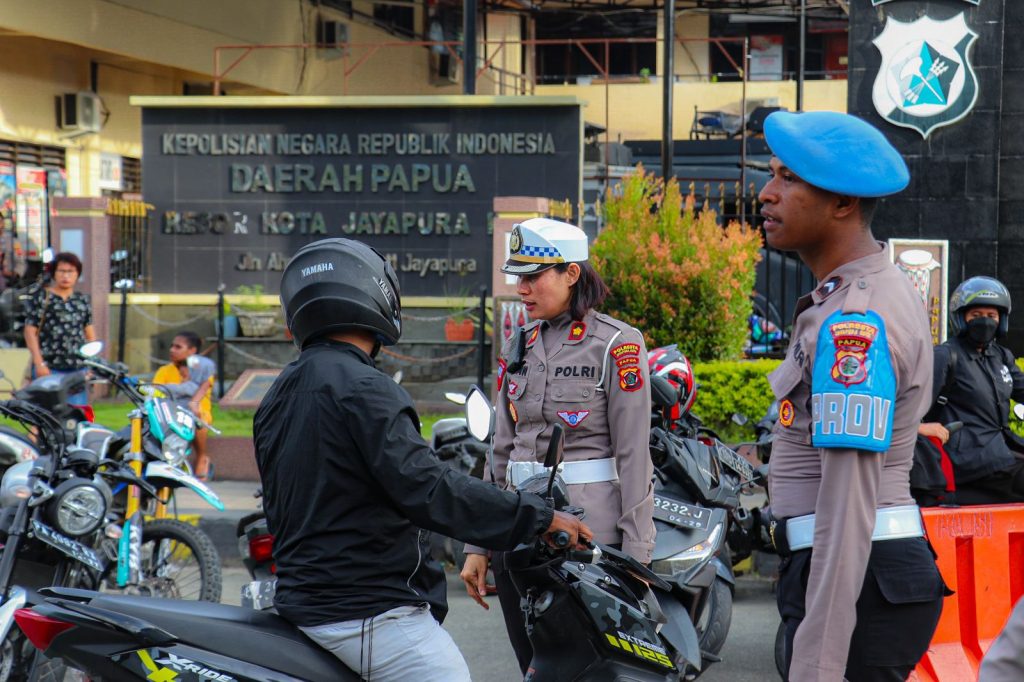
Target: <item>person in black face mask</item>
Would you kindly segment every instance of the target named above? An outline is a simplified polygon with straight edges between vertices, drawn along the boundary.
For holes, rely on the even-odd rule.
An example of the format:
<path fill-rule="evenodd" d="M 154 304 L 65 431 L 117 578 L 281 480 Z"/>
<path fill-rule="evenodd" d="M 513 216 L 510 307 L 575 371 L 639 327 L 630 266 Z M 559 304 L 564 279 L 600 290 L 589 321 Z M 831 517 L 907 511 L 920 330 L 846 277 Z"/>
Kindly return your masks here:
<path fill-rule="evenodd" d="M 918 430 L 920 435 L 938 437 L 952 461 L 956 487 L 955 502 L 959 504 L 989 504 L 1024 501 L 1024 442 L 1009 430 L 1010 399 L 1024 403 L 1024 373 L 1017 366 L 1012 352 L 995 341 L 1007 334 L 1011 302 L 1009 290 L 995 278 L 979 276 L 968 279 L 957 287 L 950 300 L 950 339 L 935 348 L 933 396 L 935 402 Z M 942 425 L 956 421 L 964 422 L 963 428 L 951 435 Z"/>

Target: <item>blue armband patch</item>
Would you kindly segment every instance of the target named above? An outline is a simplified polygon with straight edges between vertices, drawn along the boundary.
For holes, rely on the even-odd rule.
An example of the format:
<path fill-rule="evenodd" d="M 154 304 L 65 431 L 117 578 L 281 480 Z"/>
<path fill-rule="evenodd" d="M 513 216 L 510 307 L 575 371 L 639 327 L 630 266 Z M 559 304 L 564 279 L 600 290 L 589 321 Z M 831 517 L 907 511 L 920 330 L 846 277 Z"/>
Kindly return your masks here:
<path fill-rule="evenodd" d="M 896 378 L 890 355 L 884 322 L 873 310 L 863 314 L 837 311 L 824 322 L 819 332 L 812 375 L 812 445 L 824 448 L 848 448 L 880 452 L 888 450 L 891 441 L 896 389 Z"/>

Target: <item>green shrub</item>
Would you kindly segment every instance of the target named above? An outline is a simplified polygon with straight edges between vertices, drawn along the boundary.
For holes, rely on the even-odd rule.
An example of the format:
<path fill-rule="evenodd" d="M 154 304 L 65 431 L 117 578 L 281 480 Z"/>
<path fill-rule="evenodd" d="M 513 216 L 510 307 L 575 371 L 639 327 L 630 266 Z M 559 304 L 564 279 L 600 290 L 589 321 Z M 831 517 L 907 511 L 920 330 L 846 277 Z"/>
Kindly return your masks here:
<path fill-rule="evenodd" d="M 760 233 L 733 222 L 723 228 L 717 224 L 715 213 L 709 210 L 695 216 L 693 195 L 683 199 L 676 180 L 665 181 L 639 168 L 623 180 L 620 194 L 609 193 L 605 206 L 606 226 L 592 246 L 592 262 L 612 291 L 604 310 L 643 331 L 649 348 L 675 343 L 693 360 L 739 359 L 747 335 L 753 286 L 761 242 Z"/>
<path fill-rule="evenodd" d="M 747 417 L 753 424 L 766 413 L 774 398 L 767 380 L 767 375 L 779 365 L 781 361 L 772 359 L 740 361 L 718 361 L 695 363 L 693 369 L 699 387 L 693 411 L 706 425 L 717 431 L 734 432 L 731 420 L 733 413 L 739 413 Z"/>

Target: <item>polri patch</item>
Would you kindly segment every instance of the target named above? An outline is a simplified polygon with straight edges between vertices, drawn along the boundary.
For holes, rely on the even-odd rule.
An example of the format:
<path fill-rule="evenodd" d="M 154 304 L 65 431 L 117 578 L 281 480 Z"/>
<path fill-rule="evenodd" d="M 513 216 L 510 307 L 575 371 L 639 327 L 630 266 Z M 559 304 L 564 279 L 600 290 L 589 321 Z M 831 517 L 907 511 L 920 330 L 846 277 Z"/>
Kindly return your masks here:
<path fill-rule="evenodd" d="M 497 385 L 497 391 L 500 392 L 502 388 L 504 379 L 506 372 L 507 368 L 507 364 L 504 359 L 499 359 L 497 377 L 496 381 Z"/>
<path fill-rule="evenodd" d="M 557 416 L 563 420 L 566 424 L 572 428 L 576 428 L 591 412 L 588 410 L 581 410 L 577 411 L 561 411 L 557 412 Z"/>
<path fill-rule="evenodd" d="M 536 341 L 538 337 L 540 330 L 540 325 L 533 328 L 533 330 L 527 341 L 526 346 L 528 348 L 532 347 Z"/>
<path fill-rule="evenodd" d="M 793 403 L 788 398 L 781 401 L 779 405 L 779 423 L 784 427 L 789 427 L 793 424 L 795 417 L 795 409 Z"/>
<path fill-rule="evenodd" d="M 518 414 L 515 406 L 513 402 L 509 401 L 508 407 L 510 415 L 514 423 L 518 423 Z"/>
<path fill-rule="evenodd" d="M 568 341 L 573 342 L 578 342 L 584 338 L 586 331 L 586 326 L 584 322 L 577 321 L 571 325 L 568 337 Z"/>
<path fill-rule="evenodd" d="M 627 367 L 619 370 L 619 383 L 622 390 L 630 392 L 639 390 L 643 385 L 642 376 L 639 367 Z"/>
<path fill-rule="evenodd" d="M 833 380 L 847 387 L 864 382 L 867 377 L 867 354 L 878 333 L 878 328 L 868 323 L 856 320 L 844 320 L 830 325 L 829 330 L 834 340 L 835 360 L 831 372 Z"/>
<path fill-rule="evenodd" d="M 639 356 L 640 352 L 640 348 L 639 344 L 633 343 L 624 343 L 614 348 L 610 351 L 611 355 L 617 360 L 626 356 Z"/>

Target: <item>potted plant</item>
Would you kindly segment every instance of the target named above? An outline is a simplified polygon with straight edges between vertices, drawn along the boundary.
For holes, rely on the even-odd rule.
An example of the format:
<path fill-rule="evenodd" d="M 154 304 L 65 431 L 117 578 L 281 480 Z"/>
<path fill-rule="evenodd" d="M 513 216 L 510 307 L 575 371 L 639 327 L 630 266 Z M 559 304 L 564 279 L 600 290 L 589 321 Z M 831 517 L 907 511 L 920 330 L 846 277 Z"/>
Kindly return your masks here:
<path fill-rule="evenodd" d="M 234 305 L 242 333 L 245 337 L 265 337 L 274 335 L 276 316 L 275 306 L 265 303 L 261 299 L 264 293 L 263 286 L 259 284 L 254 285 L 239 285 L 235 290 L 235 294 L 242 298 L 237 299 Z"/>
<path fill-rule="evenodd" d="M 457 303 L 450 309 L 448 317 L 445 322 L 445 340 L 450 341 L 464 342 L 473 340 L 475 328 L 475 318 L 472 314 L 472 309 L 464 304 L 469 292 L 463 292 L 455 299 Z"/>

